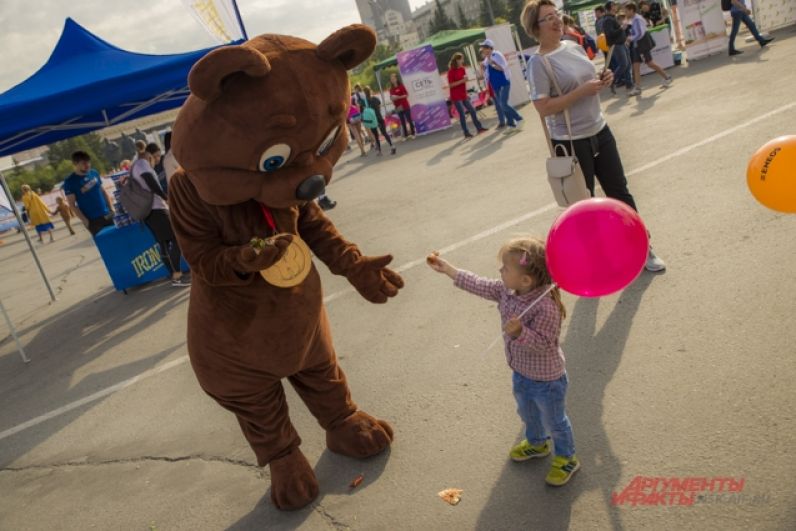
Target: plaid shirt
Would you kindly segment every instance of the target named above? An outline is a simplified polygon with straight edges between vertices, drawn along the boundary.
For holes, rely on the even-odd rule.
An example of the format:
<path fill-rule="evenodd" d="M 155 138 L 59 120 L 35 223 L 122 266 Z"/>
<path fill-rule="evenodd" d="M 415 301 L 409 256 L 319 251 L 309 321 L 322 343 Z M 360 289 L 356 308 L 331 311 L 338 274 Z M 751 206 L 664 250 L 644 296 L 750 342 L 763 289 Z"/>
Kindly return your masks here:
<path fill-rule="evenodd" d="M 531 380 L 550 381 L 560 378 L 565 373 L 565 356 L 559 345 L 559 337 L 561 322 L 561 314 L 553 298 L 548 296 L 541 300 L 522 317 L 522 332 L 516 339 L 504 333 L 505 354 L 508 364 L 514 371 Z M 540 296 L 547 286 L 539 287 L 524 295 L 517 295 L 515 291 L 506 288 L 501 280 L 483 278 L 467 271 L 460 270 L 455 277 L 454 285 L 468 292 L 498 303 L 502 326 L 510 319 L 521 314 L 530 303 Z"/>

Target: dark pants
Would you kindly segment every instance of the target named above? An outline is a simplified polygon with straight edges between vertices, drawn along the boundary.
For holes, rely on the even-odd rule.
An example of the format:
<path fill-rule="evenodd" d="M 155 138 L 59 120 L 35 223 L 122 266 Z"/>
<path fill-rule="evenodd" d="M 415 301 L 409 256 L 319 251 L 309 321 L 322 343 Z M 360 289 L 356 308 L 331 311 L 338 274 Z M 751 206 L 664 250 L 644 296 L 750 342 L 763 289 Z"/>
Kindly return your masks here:
<path fill-rule="evenodd" d="M 484 128 L 478 119 L 476 111 L 469 100 L 468 98 L 464 100 L 454 100 L 453 102 L 457 110 L 459 117 L 461 127 L 465 135 L 470 135 L 467 127 L 465 111 L 469 112 L 472 121 L 478 132 Z"/>
<path fill-rule="evenodd" d="M 408 135 L 407 128 L 407 121 L 410 128 L 412 136 L 416 135 L 415 126 L 411 117 L 410 110 L 406 109 L 401 109 L 396 111 L 400 119 L 402 128 L 402 133 L 405 139 Z"/>
<path fill-rule="evenodd" d="M 633 88 L 632 69 L 630 54 L 628 47 L 624 44 L 619 44 L 614 46 L 614 50 L 611 61 L 614 75 L 614 86 L 624 86 L 628 88 Z"/>
<path fill-rule="evenodd" d="M 379 135 L 379 129 L 384 136 L 387 142 L 392 147 L 392 143 L 390 137 L 387 132 L 385 122 L 382 120 L 378 120 L 378 129 L 372 128 L 369 130 L 372 132 L 376 142 L 376 147 L 379 152 L 381 151 L 381 145 Z"/>
<path fill-rule="evenodd" d="M 637 209 L 633 196 L 630 194 L 615 139 L 607 125 L 595 136 L 574 141 L 575 153 L 585 177 L 587 186 L 594 196 L 595 177 L 607 196 L 625 203 L 635 210 Z M 569 152 L 571 142 L 560 140 L 553 140 L 554 145 L 564 145 Z"/>
<path fill-rule="evenodd" d="M 153 234 L 160 247 L 162 257 L 170 273 L 178 272 L 181 270 L 180 265 L 181 252 L 178 245 L 170 223 L 168 212 L 162 209 L 153 209 L 144 222 Z"/>
<path fill-rule="evenodd" d="M 731 10 L 732 24 L 729 40 L 729 51 L 733 52 L 735 49 L 734 45 L 735 39 L 739 31 L 741 22 L 744 23 L 757 41 L 762 45 L 763 39 L 759 33 L 753 20 L 744 12 L 739 10 L 733 6 Z"/>
<path fill-rule="evenodd" d="M 113 219 L 110 215 L 107 217 L 103 217 L 90 219 L 88 225 L 88 229 L 92 236 L 94 236 L 100 231 L 104 228 L 109 226 L 113 226 Z"/>

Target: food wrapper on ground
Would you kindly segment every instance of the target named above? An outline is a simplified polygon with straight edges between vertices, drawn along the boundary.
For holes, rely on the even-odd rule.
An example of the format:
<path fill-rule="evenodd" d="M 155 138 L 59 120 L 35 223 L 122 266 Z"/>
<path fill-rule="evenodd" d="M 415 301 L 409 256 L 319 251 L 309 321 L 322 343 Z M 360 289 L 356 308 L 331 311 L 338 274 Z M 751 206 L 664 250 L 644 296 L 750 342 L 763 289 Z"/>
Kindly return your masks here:
<path fill-rule="evenodd" d="M 460 502 L 463 491 L 462 489 L 454 488 L 448 488 L 438 493 L 438 496 L 443 500 L 451 505 L 456 505 Z"/>
<path fill-rule="evenodd" d="M 349 486 L 352 489 L 357 487 L 361 484 L 364 479 L 364 475 L 360 474 L 354 478 L 351 482 Z"/>

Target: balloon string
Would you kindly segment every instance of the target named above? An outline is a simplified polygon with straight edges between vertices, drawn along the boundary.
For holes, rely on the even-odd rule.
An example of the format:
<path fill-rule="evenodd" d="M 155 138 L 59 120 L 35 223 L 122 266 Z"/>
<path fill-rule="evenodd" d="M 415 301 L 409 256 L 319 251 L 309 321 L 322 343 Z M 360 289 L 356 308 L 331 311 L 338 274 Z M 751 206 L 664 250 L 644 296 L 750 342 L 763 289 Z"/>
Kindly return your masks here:
<path fill-rule="evenodd" d="M 553 282 L 545 291 L 525 308 L 516 318 L 519 319 L 523 317 L 527 312 L 539 302 L 548 294 L 558 286 Z M 483 352 L 481 356 L 485 355 L 502 339 L 505 332 L 503 332 L 497 336 Z"/>

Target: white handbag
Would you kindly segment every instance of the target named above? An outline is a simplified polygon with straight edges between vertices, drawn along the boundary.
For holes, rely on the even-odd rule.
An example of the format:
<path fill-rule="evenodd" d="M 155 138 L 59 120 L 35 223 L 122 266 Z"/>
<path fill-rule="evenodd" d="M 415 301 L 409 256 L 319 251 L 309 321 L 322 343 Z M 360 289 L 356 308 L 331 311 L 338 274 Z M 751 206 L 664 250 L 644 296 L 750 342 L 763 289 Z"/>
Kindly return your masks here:
<path fill-rule="evenodd" d="M 545 118 L 540 116 L 551 157 L 546 160 L 546 169 L 550 186 L 558 206 L 567 207 L 581 200 L 591 198 L 591 193 L 587 187 L 583 172 L 575 155 L 574 144 L 572 137 L 571 122 L 569 108 L 563 111 L 570 139 L 570 151 L 568 152 L 566 146 L 558 144 L 554 148 Z M 545 55 L 540 55 L 548 75 L 559 96 L 563 94 L 559 86 L 551 65 Z"/>

